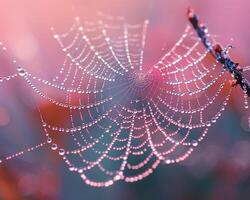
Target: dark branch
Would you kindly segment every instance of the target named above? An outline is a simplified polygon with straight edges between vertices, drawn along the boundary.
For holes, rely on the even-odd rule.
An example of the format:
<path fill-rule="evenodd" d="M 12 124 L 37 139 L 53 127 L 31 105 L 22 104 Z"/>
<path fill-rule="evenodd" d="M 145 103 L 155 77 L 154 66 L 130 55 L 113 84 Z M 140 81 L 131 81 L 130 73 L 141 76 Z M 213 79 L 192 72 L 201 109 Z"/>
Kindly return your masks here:
<path fill-rule="evenodd" d="M 232 46 L 228 46 L 228 47 L 224 49 L 220 46 L 222 45 L 217 44 L 213 46 L 211 42 L 210 42 L 207 34 L 207 30 L 206 26 L 200 24 L 198 17 L 191 9 L 188 9 L 187 15 L 189 20 L 196 32 L 198 36 L 201 40 L 205 47 L 217 61 L 223 65 L 226 70 L 232 74 L 236 82 L 235 85 L 240 85 L 244 92 L 250 97 L 250 85 L 248 81 L 244 77 L 242 68 L 239 65 L 239 63 L 234 62 L 230 57 L 228 54 L 228 50 L 233 47 Z"/>

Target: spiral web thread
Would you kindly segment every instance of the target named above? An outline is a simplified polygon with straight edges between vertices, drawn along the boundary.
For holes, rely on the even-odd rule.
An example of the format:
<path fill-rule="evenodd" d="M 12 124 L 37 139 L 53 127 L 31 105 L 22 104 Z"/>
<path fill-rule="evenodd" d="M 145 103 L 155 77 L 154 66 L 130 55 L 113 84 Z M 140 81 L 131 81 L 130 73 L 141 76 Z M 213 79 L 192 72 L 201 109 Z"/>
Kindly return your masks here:
<path fill-rule="evenodd" d="M 172 164 L 180 162 L 189 157 L 194 150 L 207 134 L 209 127 L 219 119 L 228 103 L 232 90 L 228 80 L 228 75 L 220 64 L 211 57 L 190 26 L 187 26 L 183 34 L 171 50 L 167 52 L 153 67 L 145 68 L 143 61 L 148 20 L 141 24 L 126 24 L 123 18 L 102 17 L 98 22 L 81 22 L 78 17 L 67 33 L 53 35 L 66 56 L 56 76 L 51 80 L 45 80 L 30 73 L 22 67 L 17 67 L 17 73 L 10 76 L 2 77 L 0 82 L 4 82 L 15 78 L 20 77 L 28 84 L 37 95 L 60 110 L 67 110 L 67 123 L 64 128 L 46 121 L 46 113 L 42 113 L 38 107 L 42 125 L 47 141 L 7 157 L 1 158 L 0 163 L 17 157 L 44 146 L 49 146 L 60 155 L 70 171 L 77 173 L 85 183 L 95 187 L 109 186 L 119 180 L 133 182 L 143 179 L 154 171 L 160 163 Z M 61 98 L 52 97 L 42 90 L 44 86 L 51 88 L 58 93 Z M 54 139 L 58 135 L 65 138 L 65 144 L 61 145 L 57 144 Z M 249 100 L 245 94 L 245 108 L 248 109 Z M 215 43 L 215 36 L 209 35 L 210 39 Z M 246 67 L 243 71 L 248 72 L 250 68 Z M 7 49 L 3 46 L 3 51 Z"/>

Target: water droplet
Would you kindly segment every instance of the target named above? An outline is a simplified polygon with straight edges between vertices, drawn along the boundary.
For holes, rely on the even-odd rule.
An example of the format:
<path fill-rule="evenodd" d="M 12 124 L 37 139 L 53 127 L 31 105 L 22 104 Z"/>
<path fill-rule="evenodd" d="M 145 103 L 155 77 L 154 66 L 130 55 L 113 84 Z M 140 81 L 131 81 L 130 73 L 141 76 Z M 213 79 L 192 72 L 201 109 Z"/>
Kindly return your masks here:
<path fill-rule="evenodd" d="M 63 149 L 59 149 L 59 155 L 63 156 L 65 154 L 65 150 Z"/>
<path fill-rule="evenodd" d="M 211 122 L 209 121 L 207 121 L 206 124 L 207 127 L 210 127 L 211 126 Z"/>
<path fill-rule="evenodd" d="M 165 164 L 170 164 L 171 162 L 171 160 L 169 159 L 165 161 L 167 163 Z"/>
<path fill-rule="evenodd" d="M 26 72 L 23 68 L 19 67 L 17 69 L 19 76 L 25 76 Z"/>
<path fill-rule="evenodd" d="M 72 166 L 70 167 L 69 168 L 70 171 L 74 171 L 75 169 L 76 168 Z"/>
<path fill-rule="evenodd" d="M 51 144 L 50 143 L 53 141 L 51 140 L 53 139 L 49 138 L 47 139 L 47 143 Z"/>
<path fill-rule="evenodd" d="M 52 150 L 56 150 L 57 148 L 57 144 L 53 143 L 55 144 L 52 144 L 51 148 Z"/>
<path fill-rule="evenodd" d="M 122 179 L 122 175 L 118 174 L 114 177 L 115 182 L 116 181 L 121 180 Z"/>
<path fill-rule="evenodd" d="M 244 103 L 244 108 L 246 109 L 250 108 L 249 107 L 247 99 Z"/>
<path fill-rule="evenodd" d="M 198 147 L 198 141 L 196 140 L 192 140 L 192 146 L 196 147 L 197 145 Z"/>
<path fill-rule="evenodd" d="M 216 118 L 214 118 L 216 117 L 212 118 L 211 122 L 214 123 L 216 123 Z"/>
<path fill-rule="evenodd" d="M 249 129 L 250 127 L 250 115 L 248 119 Z"/>

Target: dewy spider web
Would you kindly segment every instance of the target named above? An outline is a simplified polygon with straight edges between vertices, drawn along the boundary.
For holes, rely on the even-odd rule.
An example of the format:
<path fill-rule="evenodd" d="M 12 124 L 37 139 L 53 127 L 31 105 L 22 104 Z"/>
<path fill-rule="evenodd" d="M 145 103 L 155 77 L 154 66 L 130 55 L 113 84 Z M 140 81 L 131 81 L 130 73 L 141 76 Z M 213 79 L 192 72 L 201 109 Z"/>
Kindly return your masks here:
<path fill-rule="evenodd" d="M 51 80 L 45 80 L 30 73 L 22 67 L 18 67 L 18 73 L 10 76 L 0 78 L 2 82 L 18 77 L 23 78 L 33 90 L 38 95 L 50 104 L 54 104 L 59 110 L 65 110 L 69 113 L 68 118 L 68 124 L 63 127 L 46 121 L 46 113 L 42 113 L 38 107 L 41 122 L 47 141 L 25 150 L 4 158 L 0 162 L 9 160 L 46 145 L 58 153 L 71 171 L 79 174 L 85 183 L 95 187 L 109 186 L 119 180 L 134 182 L 142 179 L 151 174 L 161 162 L 168 164 L 178 163 L 189 157 L 193 151 L 204 138 L 210 126 L 218 120 L 228 103 L 231 94 L 232 88 L 228 82 L 228 76 L 221 64 L 214 60 L 205 48 L 192 28 L 188 25 L 181 37 L 170 51 L 165 54 L 153 67 L 144 67 L 143 63 L 144 51 L 148 21 L 141 24 L 128 25 L 122 18 L 103 17 L 99 22 L 85 22 L 81 23 L 78 17 L 68 32 L 54 35 L 66 57 L 57 75 Z M 41 89 L 44 85 L 56 91 L 61 98 L 53 98 Z M 65 138 L 65 145 L 57 144 L 54 138 L 59 136 Z M 215 43 L 215 36 L 208 35 L 209 39 Z M 245 108 L 248 109 L 248 100 L 246 96 Z M 243 70 L 248 71 L 249 67 Z"/>

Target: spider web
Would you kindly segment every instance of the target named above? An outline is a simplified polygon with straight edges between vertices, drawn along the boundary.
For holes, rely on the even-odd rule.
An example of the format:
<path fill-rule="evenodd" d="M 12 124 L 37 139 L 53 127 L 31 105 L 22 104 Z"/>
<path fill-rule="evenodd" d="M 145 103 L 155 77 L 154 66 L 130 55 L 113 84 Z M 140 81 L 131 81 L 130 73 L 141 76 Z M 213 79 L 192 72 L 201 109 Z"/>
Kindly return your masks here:
<path fill-rule="evenodd" d="M 154 171 L 161 162 L 168 164 L 178 163 L 189 157 L 194 150 L 205 137 L 209 128 L 220 118 L 228 103 L 232 90 L 228 80 L 229 76 L 223 68 L 209 53 L 203 46 L 196 34 L 189 25 L 171 50 L 165 53 L 163 57 L 152 67 L 145 67 L 143 62 L 148 20 L 141 24 L 127 24 L 123 18 L 103 17 L 98 22 L 82 22 L 77 18 L 72 26 L 67 32 L 60 34 L 55 33 L 54 36 L 65 56 L 57 75 L 51 80 L 45 80 L 30 73 L 22 67 L 18 67 L 18 73 L 0 79 L 1 82 L 18 77 L 22 77 L 37 95 L 47 102 L 56 106 L 58 111 L 65 111 L 68 120 L 64 127 L 53 122 L 47 122 L 46 117 L 50 114 L 41 112 L 38 106 L 42 125 L 47 141 L 2 159 L 1 163 L 41 147 L 49 145 L 53 151 L 57 151 L 70 170 L 80 176 L 85 183 L 95 187 L 109 186 L 119 180 L 133 182 L 143 179 Z M 44 85 L 56 92 L 57 97 L 50 96 L 42 89 Z M 65 144 L 57 144 L 55 137 L 65 137 Z M 248 100 L 245 94 L 244 108 L 248 109 Z M 215 36 L 208 35 L 215 45 Z M 249 66 L 243 70 L 248 71 Z"/>

